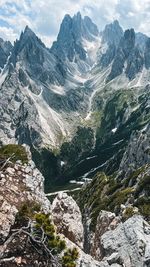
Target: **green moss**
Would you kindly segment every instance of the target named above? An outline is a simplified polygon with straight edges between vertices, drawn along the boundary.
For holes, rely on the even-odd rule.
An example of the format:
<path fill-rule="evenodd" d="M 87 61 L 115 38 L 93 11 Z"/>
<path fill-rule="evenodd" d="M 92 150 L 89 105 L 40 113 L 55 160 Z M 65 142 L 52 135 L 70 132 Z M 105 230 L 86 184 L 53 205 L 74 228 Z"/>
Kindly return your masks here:
<path fill-rule="evenodd" d="M 24 147 L 20 145 L 13 144 L 9 144 L 9 145 L 2 146 L 0 149 L 0 157 L 7 159 L 10 157 L 11 157 L 11 161 L 15 163 L 17 160 L 21 160 L 23 164 L 28 162 L 28 159 L 27 154 Z M 13 158 L 12 156 L 13 154 Z"/>

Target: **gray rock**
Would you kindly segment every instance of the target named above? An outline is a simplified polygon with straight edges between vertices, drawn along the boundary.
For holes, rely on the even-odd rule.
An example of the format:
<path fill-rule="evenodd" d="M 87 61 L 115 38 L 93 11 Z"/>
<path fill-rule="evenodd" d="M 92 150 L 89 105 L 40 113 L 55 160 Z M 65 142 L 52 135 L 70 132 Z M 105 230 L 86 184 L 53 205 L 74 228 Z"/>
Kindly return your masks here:
<path fill-rule="evenodd" d="M 150 155 L 148 152 L 150 148 L 150 126 L 148 123 L 143 130 L 134 132 L 131 136 L 130 139 L 128 146 L 124 154 L 119 168 L 121 174 L 122 172 L 124 176 L 124 177 L 128 177 L 130 174 L 130 173 L 144 165 L 150 163 Z"/>
<path fill-rule="evenodd" d="M 78 206 L 71 196 L 69 196 L 65 193 L 59 193 L 52 203 L 52 213 L 54 222 L 57 227 L 58 231 L 58 232 L 63 234 L 69 239 L 80 247 L 83 248 L 84 238 L 83 228 L 82 221 L 82 216 L 80 210 Z"/>
<path fill-rule="evenodd" d="M 129 219 L 125 222 L 121 224 L 119 224 L 117 228 L 115 230 L 111 230 L 104 233 L 101 239 L 102 248 L 105 254 L 103 259 L 108 260 L 112 259 L 115 260 L 115 257 L 113 257 L 114 253 L 118 253 L 116 260 L 116 264 L 118 259 L 118 258 L 125 267 L 135 267 L 148 266 L 146 262 L 146 258 L 147 260 L 149 256 L 150 233 L 144 231 L 147 227 L 150 231 L 150 225 L 140 216 L 136 215 Z M 145 265 L 142 264 L 145 262 Z M 120 264 L 119 261 L 118 264 Z"/>
<path fill-rule="evenodd" d="M 113 79 L 121 74 L 122 74 L 124 67 L 125 62 L 128 58 L 133 52 L 135 45 L 135 33 L 133 29 L 129 30 L 126 30 L 123 37 L 121 39 L 117 50 L 116 55 L 114 59 L 114 61 L 112 65 L 111 71 L 107 79 L 107 81 L 109 81 Z M 139 69 L 138 70 L 139 72 Z"/>
<path fill-rule="evenodd" d="M 120 42 L 120 40 L 123 36 L 123 30 L 119 24 L 119 23 L 116 19 L 113 23 L 106 25 L 104 31 L 102 33 L 102 41 L 103 43 L 107 43 L 108 45 L 112 45 L 112 44 L 116 46 L 114 47 L 118 47 L 118 46 Z"/>
<path fill-rule="evenodd" d="M 0 40 L 0 72 L 1 74 L 1 69 L 3 69 L 7 61 L 7 59 L 11 52 L 13 47 L 11 43 L 8 41 L 4 41 L 1 37 Z"/>
<path fill-rule="evenodd" d="M 89 41 L 93 41 L 94 40 L 94 36 L 97 37 L 99 33 L 96 25 L 92 22 L 90 18 L 86 16 L 86 17 L 82 18 L 80 12 L 79 12 L 72 18 L 68 15 L 65 16 L 62 22 L 58 36 L 57 41 L 53 43 L 51 50 L 52 53 L 59 56 L 62 60 L 66 60 L 67 58 L 72 62 L 78 55 L 81 60 L 85 61 L 86 59 L 86 52 L 82 44 L 82 38 Z"/>
<path fill-rule="evenodd" d="M 93 239 L 93 240 L 90 253 L 96 260 L 102 260 L 104 255 L 103 256 L 103 251 L 101 241 L 101 237 L 102 237 L 104 233 L 110 230 L 114 230 L 118 225 L 120 221 L 119 219 L 114 213 L 106 211 L 101 211 L 97 219 L 96 227 L 95 232 Z M 118 254 L 114 253 L 116 254 L 111 255 L 110 259 L 110 263 L 112 261 L 111 259 L 118 257 Z"/>
<path fill-rule="evenodd" d="M 10 167 L 6 169 L 7 173 L 7 179 L 2 179 L 0 182 L 1 186 L 0 187 L 0 194 L 2 197 L 0 200 L 1 207 L 0 212 L 0 244 L 5 240 L 9 233 L 11 226 L 14 224 L 16 215 L 21 205 L 28 202 L 28 201 L 35 202 L 39 203 L 41 207 L 41 211 L 47 214 L 51 212 L 51 207 L 50 203 L 44 193 L 44 178 L 42 175 L 35 167 L 32 170 L 33 165 L 30 160 L 30 165 L 27 165 L 26 169 L 31 171 L 32 175 L 27 174 L 23 177 L 24 171 L 24 167 L 20 162 L 18 166 L 17 162 L 14 167 Z M 14 170 L 17 165 L 19 171 Z M 4 176 L 5 178 L 5 173 Z M 13 175 L 13 180 L 12 178 Z"/>

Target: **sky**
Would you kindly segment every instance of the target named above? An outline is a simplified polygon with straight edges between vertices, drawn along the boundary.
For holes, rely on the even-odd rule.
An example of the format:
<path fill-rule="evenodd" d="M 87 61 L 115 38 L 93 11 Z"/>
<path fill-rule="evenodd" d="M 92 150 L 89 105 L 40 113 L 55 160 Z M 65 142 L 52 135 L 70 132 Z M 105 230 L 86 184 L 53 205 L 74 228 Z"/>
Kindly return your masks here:
<path fill-rule="evenodd" d="M 100 30 L 102 30 L 106 24 L 111 22 L 117 18 L 124 29 L 133 28 L 138 32 L 139 31 L 144 33 L 150 36 L 150 0 L 40 0 L 0 0 L 0 37 L 5 40 L 9 40 L 13 43 L 17 38 L 18 40 L 20 34 L 24 29 L 27 24 L 42 40 L 49 48 L 54 40 L 56 40 L 60 25 L 61 22 L 65 14 L 75 15 L 79 10 L 83 16 L 88 15 L 97 25 Z"/>

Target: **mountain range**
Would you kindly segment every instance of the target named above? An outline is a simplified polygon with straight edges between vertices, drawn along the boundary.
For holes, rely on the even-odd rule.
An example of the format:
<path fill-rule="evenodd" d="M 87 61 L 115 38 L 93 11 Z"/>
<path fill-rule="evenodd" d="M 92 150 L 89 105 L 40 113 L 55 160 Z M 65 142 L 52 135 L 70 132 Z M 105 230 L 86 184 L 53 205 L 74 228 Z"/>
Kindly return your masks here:
<path fill-rule="evenodd" d="M 0 39 L 0 62 L 1 66 L 0 79 L 0 138 L 2 143 L 16 143 L 29 145 L 32 149 L 36 164 L 43 170 L 43 164 L 37 160 L 37 155 L 42 158 L 44 153 L 48 153 L 48 161 L 52 162 L 51 166 L 47 167 L 47 177 L 55 176 L 59 180 L 67 181 L 73 178 L 89 177 L 99 170 L 103 170 L 109 174 L 118 170 L 132 136 L 136 133 L 143 135 L 149 131 L 149 100 L 150 88 L 149 84 L 150 64 L 150 38 L 142 33 L 135 33 L 134 29 L 128 29 L 124 31 L 117 20 L 107 25 L 101 33 L 97 27 L 88 16 L 83 18 L 79 12 L 72 17 L 67 14 L 62 21 L 57 39 L 50 48 L 46 47 L 31 29 L 27 26 L 13 45 Z"/>

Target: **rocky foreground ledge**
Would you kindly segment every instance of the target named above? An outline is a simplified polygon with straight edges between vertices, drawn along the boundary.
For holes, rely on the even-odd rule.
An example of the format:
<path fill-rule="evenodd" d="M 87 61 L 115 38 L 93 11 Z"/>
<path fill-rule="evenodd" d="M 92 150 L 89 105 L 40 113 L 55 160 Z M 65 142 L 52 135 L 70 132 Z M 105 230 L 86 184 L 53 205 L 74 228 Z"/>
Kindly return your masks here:
<path fill-rule="evenodd" d="M 20 161 L 12 162 L 8 162 L 5 166 L 1 163 L 0 180 L 0 266 L 4 267 L 29 266 L 41 266 L 84 267 L 150 267 L 150 225 L 145 221 L 141 215 L 136 214 L 123 222 L 113 213 L 106 211 L 101 211 L 98 217 L 94 234 L 91 234 L 91 247 L 88 255 L 84 251 L 86 244 L 86 235 L 90 236 L 90 229 L 89 233 L 85 232 L 85 226 L 82 222 L 82 216 L 79 207 L 72 197 L 64 193 L 58 194 L 51 205 L 49 201 L 45 196 L 44 191 L 44 178 L 35 166 L 30 157 L 30 153 L 28 151 L 28 162 L 24 163 Z M 35 217 L 31 217 L 31 211 L 35 214 L 50 217 L 55 224 L 55 230 L 61 239 L 65 241 L 67 248 L 73 249 L 77 247 L 78 255 L 74 262 L 67 265 L 60 261 L 56 262 L 52 260 L 54 256 L 44 251 L 43 243 L 34 242 L 35 235 L 33 239 L 32 231 L 35 229 Z M 20 214 L 28 212 L 30 219 L 26 217 L 26 220 L 20 222 Z M 28 224 L 25 223 L 27 219 Z M 28 230 L 30 226 L 30 233 Z"/>

